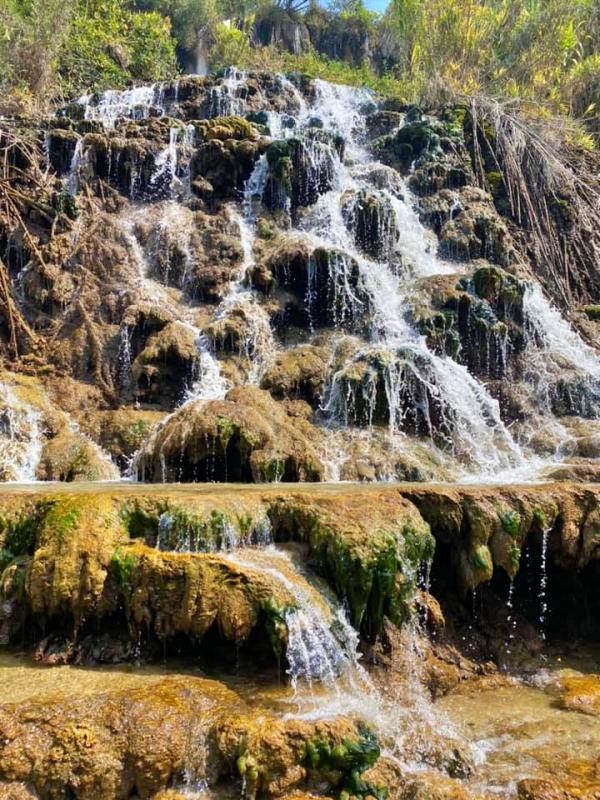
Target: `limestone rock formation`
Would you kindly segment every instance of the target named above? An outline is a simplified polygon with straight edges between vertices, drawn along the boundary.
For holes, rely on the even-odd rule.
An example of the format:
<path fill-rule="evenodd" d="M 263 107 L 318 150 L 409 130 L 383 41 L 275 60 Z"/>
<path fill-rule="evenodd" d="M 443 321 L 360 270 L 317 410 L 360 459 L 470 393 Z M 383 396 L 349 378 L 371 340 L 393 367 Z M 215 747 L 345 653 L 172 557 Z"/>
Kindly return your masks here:
<path fill-rule="evenodd" d="M 307 421 L 287 414 L 285 408 L 273 401 L 268 393 L 249 386 L 232 389 L 223 401 L 189 402 L 167 419 L 152 435 L 137 456 L 136 465 L 139 474 L 150 480 L 214 480 L 259 482 L 277 479 L 285 481 L 318 481 L 324 470 L 318 454 L 318 433 Z"/>

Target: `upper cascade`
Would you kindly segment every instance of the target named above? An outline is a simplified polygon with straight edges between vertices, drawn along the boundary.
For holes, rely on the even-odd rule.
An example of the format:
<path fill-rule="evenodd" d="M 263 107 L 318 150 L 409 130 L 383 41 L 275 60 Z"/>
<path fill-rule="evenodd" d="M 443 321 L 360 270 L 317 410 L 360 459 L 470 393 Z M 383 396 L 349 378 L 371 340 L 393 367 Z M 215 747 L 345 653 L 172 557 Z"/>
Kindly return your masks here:
<path fill-rule="evenodd" d="M 124 476 L 151 481 L 442 480 L 511 480 L 570 475 L 594 479 L 599 448 L 600 361 L 596 351 L 552 304 L 519 251 L 497 201 L 477 184 L 468 144 L 468 122 L 459 108 L 434 116 L 379 101 L 370 91 L 294 76 L 244 72 L 232 68 L 217 77 L 193 77 L 80 98 L 44 124 L 40 156 L 59 177 L 65 230 L 40 233 L 37 259 L 26 239 L 6 229 L 2 253 L 30 326 L 51 325 L 52 335 L 43 356 L 52 378 L 39 378 L 48 403 L 12 401 L 19 379 L 7 372 L 0 400 L 1 472 L 9 480 L 38 480 L 50 430 L 47 405 L 55 403 L 83 435 L 103 446 Z M 584 332 L 590 343 L 594 337 L 592 313 Z M 82 473 L 64 468 L 61 475 Z"/>

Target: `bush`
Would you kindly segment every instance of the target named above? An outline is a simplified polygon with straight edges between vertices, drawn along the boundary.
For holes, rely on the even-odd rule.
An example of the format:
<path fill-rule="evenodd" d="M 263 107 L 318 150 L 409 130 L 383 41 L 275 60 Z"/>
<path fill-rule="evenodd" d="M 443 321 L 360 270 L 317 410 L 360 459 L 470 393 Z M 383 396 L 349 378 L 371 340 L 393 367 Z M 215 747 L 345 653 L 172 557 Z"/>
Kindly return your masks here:
<path fill-rule="evenodd" d="M 0 55 L 0 86 L 2 90 L 4 108 L 12 106 L 7 100 L 19 99 L 21 106 L 41 107 L 50 102 L 89 90 L 120 87 L 129 79 L 157 80 L 170 77 L 176 73 L 175 44 L 171 37 L 169 21 L 156 12 L 135 13 L 117 0 L 4 0 L 4 6 L 0 11 L 0 33 L 6 45 Z"/>

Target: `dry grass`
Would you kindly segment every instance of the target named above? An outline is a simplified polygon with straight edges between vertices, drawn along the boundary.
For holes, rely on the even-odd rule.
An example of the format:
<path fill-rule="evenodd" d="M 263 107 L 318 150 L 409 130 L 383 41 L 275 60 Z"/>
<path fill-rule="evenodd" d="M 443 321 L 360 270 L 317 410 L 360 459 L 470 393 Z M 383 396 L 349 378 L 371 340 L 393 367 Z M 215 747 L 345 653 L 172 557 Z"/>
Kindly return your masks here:
<path fill-rule="evenodd" d="M 597 268 L 600 240 L 600 193 L 597 181 L 581 150 L 568 143 L 576 133 L 572 124 L 563 119 L 533 118 L 525 113 L 521 104 L 515 101 L 501 102 L 478 96 L 468 100 L 474 130 L 473 145 L 475 170 L 480 184 L 486 187 L 486 171 L 490 171 L 490 158 L 493 162 L 492 169 L 500 173 L 512 218 L 526 233 L 529 255 L 539 275 L 546 279 L 547 287 L 563 307 L 588 300 L 600 293 L 600 273 Z"/>

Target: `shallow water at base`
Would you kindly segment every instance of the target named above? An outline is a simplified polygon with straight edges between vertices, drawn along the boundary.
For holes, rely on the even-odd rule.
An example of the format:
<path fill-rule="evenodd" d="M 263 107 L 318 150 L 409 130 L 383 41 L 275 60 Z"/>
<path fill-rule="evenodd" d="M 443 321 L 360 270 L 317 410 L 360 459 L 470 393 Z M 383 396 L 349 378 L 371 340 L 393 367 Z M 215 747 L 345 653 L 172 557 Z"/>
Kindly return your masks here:
<path fill-rule="evenodd" d="M 504 796 L 516 792 L 516 783 L 523 778 L 553 780 L 570 787 L 583 790 L 600 789 L 600 777 L 597 760 L 600 754 L 600 718 L 560 708 L 558 704 L 558 686 L 550 679 L 550 685 L 541 688 L 515 679 L 500 686 L 480 687 L 468 685 L 443 699 L 438 703 L 470 745 L 476 765 L 475 774 L 465 784 L 474 791 L 498 792 Z"/>

